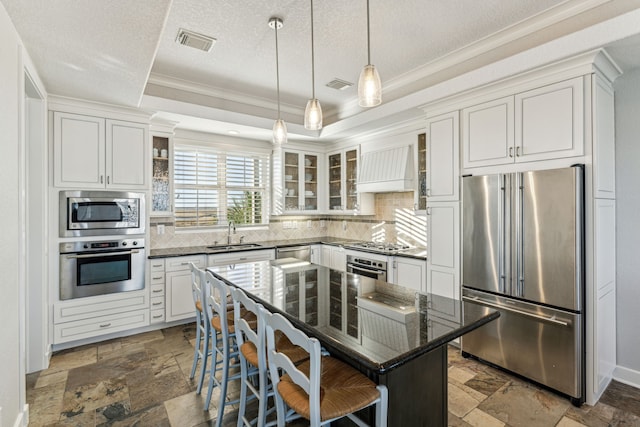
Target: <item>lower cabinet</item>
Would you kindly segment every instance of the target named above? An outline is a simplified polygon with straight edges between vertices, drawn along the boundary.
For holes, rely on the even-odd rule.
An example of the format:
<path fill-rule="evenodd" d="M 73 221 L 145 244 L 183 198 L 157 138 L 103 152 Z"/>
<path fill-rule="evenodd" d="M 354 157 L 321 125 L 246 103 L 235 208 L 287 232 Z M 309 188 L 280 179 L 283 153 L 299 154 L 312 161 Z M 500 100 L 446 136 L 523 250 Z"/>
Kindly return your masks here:
<path fill-rule="evenodd" d="M 399 256 L 395 256 L 392 263 L 393 273 L 388 275 L 392 283 L 424 292 L 426 291 L 426 261 L 422 260 Z"/>
<path fill-rule="evenodd" d="M 340 246 L 326 245 L 322 245 L 321 256 L 321 265 L 334 269 L 342 271 L 346 271 L 346 252 L 344 248 Z"/>
<path fill-rule="evenodd" d="M 56 302 L 53 311 L 54 331 L 53 344 L 55 345 L 141 327 L 149 326 L 149 302 L 146 290 L 127 292 Z"/>
<path fill-rule="evenodd" d="M 438 202 L 427 205 L 427 232 L 428 252 L 426 269 L 427 273 L 427 292 L 459 300 L 460 296 L 460 263 L 459 259 L 460 247 L 460 202 Z"/>
<path fill-rule="evenodd" d="M 165 321 L 169 322 L 191 318 L 195 317 L 195 310 L 191 288 L 191 278 L 190 263 L 193 263 L 200 268 L 205 268 L 206 255 L 194 255 L 196 256 L 175 257 L 165 259 Z"/>

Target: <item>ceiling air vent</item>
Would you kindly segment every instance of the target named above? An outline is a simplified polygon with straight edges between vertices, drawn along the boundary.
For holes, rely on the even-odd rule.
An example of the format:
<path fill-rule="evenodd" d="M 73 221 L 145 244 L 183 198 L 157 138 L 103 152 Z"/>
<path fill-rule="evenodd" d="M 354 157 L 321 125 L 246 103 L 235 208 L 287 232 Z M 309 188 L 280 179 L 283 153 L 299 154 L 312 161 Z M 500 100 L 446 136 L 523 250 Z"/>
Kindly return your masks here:
<path fill-rule="evenodd" d="M 343 90 L 349 87 L 353 86 L 353 83 L 336 78 L 335 79 L 326 84 L 326 86 L 337 90 Z"/>
<path fill-rule="evenodd" d="M 176 38 L 176 42 L 180 44 L 198 49 L 207 52 L 209 52 L 217 39 L 187 30 L 180 28 Z"/>

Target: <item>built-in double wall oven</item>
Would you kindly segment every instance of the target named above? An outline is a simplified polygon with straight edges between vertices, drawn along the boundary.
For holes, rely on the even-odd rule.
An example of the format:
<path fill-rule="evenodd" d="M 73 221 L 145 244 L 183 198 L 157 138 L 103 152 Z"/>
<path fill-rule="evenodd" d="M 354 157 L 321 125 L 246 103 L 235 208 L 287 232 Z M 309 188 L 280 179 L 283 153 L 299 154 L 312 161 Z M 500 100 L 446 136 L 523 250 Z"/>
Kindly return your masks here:
<path fill-rule="evenodd" d="M 60 237 L 78 237 L 91 236 L 92 240 L 80 239 L 59 243 L 60 263 L 60 300 L 64 300 L 144 289 L 145 283 L 145 261 L 146 257 L 144 233 L 145 229 L 145 196 L 141 193 L 102 191 L 61 191 L 60 196 Z"/>

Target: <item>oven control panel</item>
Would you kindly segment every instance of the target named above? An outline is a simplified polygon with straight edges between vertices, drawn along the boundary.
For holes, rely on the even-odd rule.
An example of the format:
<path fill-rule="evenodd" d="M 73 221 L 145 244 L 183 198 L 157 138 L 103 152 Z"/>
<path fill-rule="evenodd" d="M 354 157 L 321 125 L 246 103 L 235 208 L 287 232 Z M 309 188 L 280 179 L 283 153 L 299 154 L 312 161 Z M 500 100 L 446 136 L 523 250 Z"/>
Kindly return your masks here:
<path fill-rule="evenodd" d="M 93 252 L 113 251 L 122 250 L 129 248 L 144 248 L 144 238 L 128 238 L 126 239 L 121 239 L 105 241 L 80 241 L 60 243 L 59 249 L 61 254 L 66 253 Z"/>

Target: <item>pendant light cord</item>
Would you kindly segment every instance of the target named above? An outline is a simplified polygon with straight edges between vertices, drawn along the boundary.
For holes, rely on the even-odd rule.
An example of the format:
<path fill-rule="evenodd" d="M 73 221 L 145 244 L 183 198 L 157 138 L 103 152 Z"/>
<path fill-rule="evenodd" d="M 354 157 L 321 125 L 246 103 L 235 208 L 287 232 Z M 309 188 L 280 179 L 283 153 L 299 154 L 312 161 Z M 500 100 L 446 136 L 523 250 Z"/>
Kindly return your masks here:
<path fill-rule="evenodd" d="M 281 116 L 280 105 L 280 101 L 279 78 L 279 65 L 278 42 L 278 22 L 275 22 L 274 28 L 275 30 L 275 34 L 276 56 L 276 64 L 277 86 L 277 98 L 278 116 L 278 120 L 280 120 Z"/>
<path fill-rule="evenodd" d="M 369 0 L 366 1 L 367 9 L 367 45 L 368 61 L 368 65 L 371 65 L 370 54 L 370 19 L 369 4 Z"/>
<path fill-rule="evenodd" d="M 315 75 L 314 52 L 314 29 L 313 6 L 313 0 L 311 0 L 311 44 L 312 66 L 312 74 L 311 72 L 312 80 L 312 98 L 315 99 Z"/>

